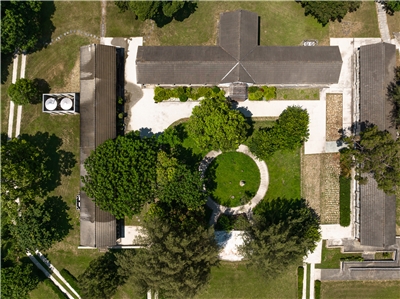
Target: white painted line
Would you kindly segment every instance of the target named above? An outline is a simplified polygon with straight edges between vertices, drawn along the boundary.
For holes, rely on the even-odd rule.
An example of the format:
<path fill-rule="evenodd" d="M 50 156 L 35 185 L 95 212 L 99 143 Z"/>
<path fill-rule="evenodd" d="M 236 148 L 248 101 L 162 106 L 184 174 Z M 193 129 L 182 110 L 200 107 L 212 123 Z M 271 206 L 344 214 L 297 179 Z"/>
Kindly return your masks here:
<path fill-rule="evenodd" d="M 25 73 L 26 63 L 26 59 L 27 55 L 23 54 L 22 55 L 21 63 L 20 78 L 25 78 Z"/>
<path fill-rule="evenodd" d="M 310 299 L 314 299 L 315 297 L 314 291 L 315 279 L 315 264 L 313 263 L 311 263 L 310 272 Z"/>
<path fill-rule="evenodd" d="M 10 100 L 10 105 L 8 126 L 8 138 L 11 139 L 12 137 L 13 122 L 14 116 L 14 106 L 15 106 L 14 102 Z"/>
<path fill-rule="evenodd" d="M 19 105 L 17 111 L 17 121 L 16 126 L 15 137 L 18 137 L 20 134 L 20 129 L 22 113 L 22 105 Z"/>
<path fill-rule="evenodd" d="M 305 263 L 303 263 L 303 268 L 304 270 L 303 275 L 304 273 L 303 280 L 303 286 L 302 299 L 306 299 L 307 282 L 307 264 Z"/>

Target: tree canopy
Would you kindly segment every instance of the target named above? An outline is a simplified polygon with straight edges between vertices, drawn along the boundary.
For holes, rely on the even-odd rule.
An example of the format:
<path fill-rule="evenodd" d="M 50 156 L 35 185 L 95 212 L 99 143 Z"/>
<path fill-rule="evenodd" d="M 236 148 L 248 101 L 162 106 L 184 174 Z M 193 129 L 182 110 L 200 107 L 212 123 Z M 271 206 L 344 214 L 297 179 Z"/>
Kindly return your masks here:
<path fill-rule="evenodd" d="M 160 298 L 192 298 L 207 284 L 210 279 L 211 267 L 218 265 L 218 246 L 215 240 L 213 229 L 208 229 L 200 226 L 190 232 L 174 229 L 166 222 L 153 217 L 152 221 L 146 221 L 144 225 L 147 236 L 141 239 L 140 243 L 147 244 L 152 244 L 146 249 L 139 250 L 134 258 L 133 269 L 134 267 L 134 275 L 132 276 L 135 286 L 140 286 L 142 295 L 150 289 L 154 292 L 158 292 Z"/>
<path fill-rule="evenodd" d="M 189 1 L 115 1 L 115 5 L 119 8 L 120 12 L 123 12 L 127 10 L 134 12 L 138 19 L 142 21 L 149 19 L 155 20 L 158 26 L 161 27 L 165 24 L 170 22 L 174 18 L 180 21 L 187 17 L 194 12 L 197 6 L 196 3 Z"/>
<path fill-rule="evenodd" d="M 243 254 L 249 261 L 249 265 L 257 270 L 263 275 L 269 277 L 276 275 L 290 265 L 296 262 L 300 262 L 307 253 L 314 250 L 317 243 L 321 238 L 319 230 L 319 219 L 315 211 L 311 209 L 303 199 L 289 199 L 278 198 L 274 200 L 264 200 L 258 204 L 254 211 L 254 216 L 253 223 L 247 227 L 243 236 L 244 244 L 240 249 Z"/>
<path fill-rule="evenodd" d="M 386 9 L 388 13 L 393 15 L 396 11 L 400 11 L 400 0 L 389 0 L 385 2 Z"/>
<path fill-rule="evenodd" d="M 266 159 L 278 150 L 295 150 L 302 146 L 309 136 L 309 116 L 307 111 L 298 106 L 288 106 L 280 115 L 274 126 L 265 128 L 259 128 L 253 135 L 249 143 L 250 150 L 258 157 L 262 159 Z"/>
<path fill-rule="evenodd" d="M 400 139 L 394 140 L 390 133 L 386 131 L 379 131 L 377 126 L 370 126 L 360 133 L 360 140 L 355 136 L 345 137 L 344 141 L 349 145 L 341 150 L 341 163 L 346 168 L 350 168 L 355 167 L 357 174 L 355 178 L 362 183 L 368 182 L 365 174 L 371 173 L 378 184 L 378 188 L 389 194 L 395 192 L 395 186 L 400 186 Z"/>
<path fill-rule="evenodd" d="M 315 18 L 324 26 L 329 23 L 330 19 L 332 21 L 338 20 L 341 21 L 348 12 L 352 12 L 357 10 L 360 6 L 361 2 L 359 1 L 298 1 L 302 6 L 305 10 L 305 15 L 311 15 Z"/>
<path fill-rule="evenodd" d="M 41 35 L 41 31 L 40 22 L 42 10 L 42 1 L 2 1 L 1 4 L 2 15 L 1 22 L 1 51 L 5 54 L 12 53 L 15 51 L 20 52 L 33 50 L 38 42 Z"/>
<path fill-rule="evenodd" d="M 20 78 L 15 83 L 11 83 L 7 91 L 9 96 L 14 103 L 18 105 L 25 105 L 29 103 L 37 103 L 40 99 L 41 96 L 37 86 L 36 86 L 35 82 L 29 79 L 24 78 Z"/>
<path fill-rule="evenodd" d="M 32 263 L 16 263 L 18 264 L 8 267 L 1 266 L 1 281 L 2 285 L 1 290 L 1 298 L 16 298 L 20 299 L 29 298 L 29 292 L 36 288 L 39 281 L 38 275 L 34 271 L 34 267 Z"/>
<path fill-rule="evenodd" d="M 390 84 L 388 88 L 388 96 L 390 100 L 391 100 L 393 104 L 392 117 L 392 121 L 394 125 L 399 126 L 400 126 L 400 67 L 396 67 L 395 70 L 395 74 L 394 81 L 390 83 Z"/>
<path fill-rule="evenodd" d="M 118 218 L 122 218 L 126 216 L 132 217 L 135 214 L 140 213 L 144 203 L 153 201 L 155 197 L 156 177 L 157 144 L 155 138 L 140 137 L 139 132 L 132 132 L 124 136 L 119 136 L 113 140 L 108 140 L 96 148 L 85 161 L 84 166 L 88 174 L 81 178 L 85 185 L 83 189 L 89 197 L 93 198 L 98 206 L 102 209 L 108 211 Z"/>
<path fill-rule="evenodd" d="M 210 97 L 208 97 L 202 100 L 199 105 L 193 108 L 192 114 L 187 124 L 187 130 L 189 135 L 202 150 L 207 149 L 227 151 L 232 150 L 236 150 L 239 146 L 246 138 L 249 127 L 243 114 L 239 111 L 231 109 L 231 103 L 226 100 L 222 91 Z"/>

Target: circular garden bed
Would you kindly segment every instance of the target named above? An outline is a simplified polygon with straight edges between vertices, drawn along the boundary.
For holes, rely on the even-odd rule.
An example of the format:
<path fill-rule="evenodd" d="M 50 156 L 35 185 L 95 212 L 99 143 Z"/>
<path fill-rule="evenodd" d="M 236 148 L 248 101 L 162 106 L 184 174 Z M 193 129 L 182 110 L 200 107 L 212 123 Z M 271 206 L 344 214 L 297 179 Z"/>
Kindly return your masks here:
<path fill-rule="evenodd" d="M 205 173 L 206 184 L 206 188 L 210 193 L 210 195 L 215 202 L 227 207 L 234 207 L 247 204 L 254 196 L 259 188 L 260 180 L 260 172 L 255 162 L 248 155 L 238 152 L 228 152 L 217 156 L 208 167 Z"/>

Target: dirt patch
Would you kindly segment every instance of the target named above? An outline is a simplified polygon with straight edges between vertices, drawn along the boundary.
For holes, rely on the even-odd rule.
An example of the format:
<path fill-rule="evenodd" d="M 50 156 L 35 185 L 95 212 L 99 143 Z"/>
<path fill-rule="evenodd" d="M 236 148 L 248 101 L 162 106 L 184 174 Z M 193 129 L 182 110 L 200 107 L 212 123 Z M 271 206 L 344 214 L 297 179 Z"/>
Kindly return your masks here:
<path fill-rule="evenodd" d="M 350 37 L 355 36 L 355 33 L 359 32 L 362 28 L 362 23 L 360 22 L 344 21 L 340 22 L 336 21 L 333 26 L 330 26 L 330 36 L 339 37 Z"/>
<path fill-rule="evenodd" d="M 327 94 L 326 97 L 326 141 L 334 141 L 338 140 L 342 135 L 338 132 L 343 126 L 343 98 L 342 94 Z"/>
<path fill-rule="evenodd" d="M 141 31 L 141 36 L 143 36 L 143 44 L 147 46 L 159 46 L 160 44 L 160 42 L 156 34 L 154 33 L 155 23 L 153 20 L 147 20 L 143 22 L 142 33 Z"/>
<path fill-rule="evenodd" d="M 64 87 L 59 91 L 68 92 L 80 92 L 80 56 L 78 56 L 74 66 L 66 80 Z"/>
<path fill-rule="evenodd" d="M 302 179 L 302 189 L 301 193 L 302 197 L 306 199 L 310 206 L 320 215 L 322 224 L 338 224 L 340 219 L 339 195 L 340 189 L 339 181 L 340 167 L 340 157 L 338 153 L 334 153 L 332 154 L 326 154 L 306 155 L 302 154 L 301 161 L 302 165 L 301 169 Z"/>

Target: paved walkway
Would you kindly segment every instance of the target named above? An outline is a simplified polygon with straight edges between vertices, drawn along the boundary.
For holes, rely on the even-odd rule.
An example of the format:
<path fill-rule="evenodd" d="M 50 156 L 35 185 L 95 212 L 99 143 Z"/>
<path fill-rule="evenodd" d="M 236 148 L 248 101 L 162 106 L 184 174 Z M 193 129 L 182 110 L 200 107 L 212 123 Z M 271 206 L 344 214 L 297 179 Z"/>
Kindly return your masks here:
<path fill-rule="evenodd" d="M 238 214 L 243 213 L 251 214 L 252 210 L 264 197 L 267 191 L 269 182 L 269 178 L 267 165 L 264 161 L 260 160 L 252 154 L 247 146 L 242 144 L 236 151 L 243 153 L 247 155 L 253 159 L 259 169 L 260 173 L 260 184 L 256 194 L 251 200 L 248 204 L 232 208 L 221 205 L 213 201 L 210 196 L 207 201 L 207 205 L 214 211 L 210 220 L 210 225 L 214 225 L 217 221 L 219 215 L 221 214 L 234 215 Z M 200 164 L 199 169 L 203 176 L 208 166 L 216 157 L 222 153 L 221 151 L 210 151 L 204 158 Z"/>
<path fill-rule="evenodd" d="M 390 33 L 389 30 L 387 22 L 387 16 L 382 4 L 377 2 L 375 2 L 377 12 L 379 27 L 381 37 L 383 41 L 387 43 L 391 43 Z"/>

